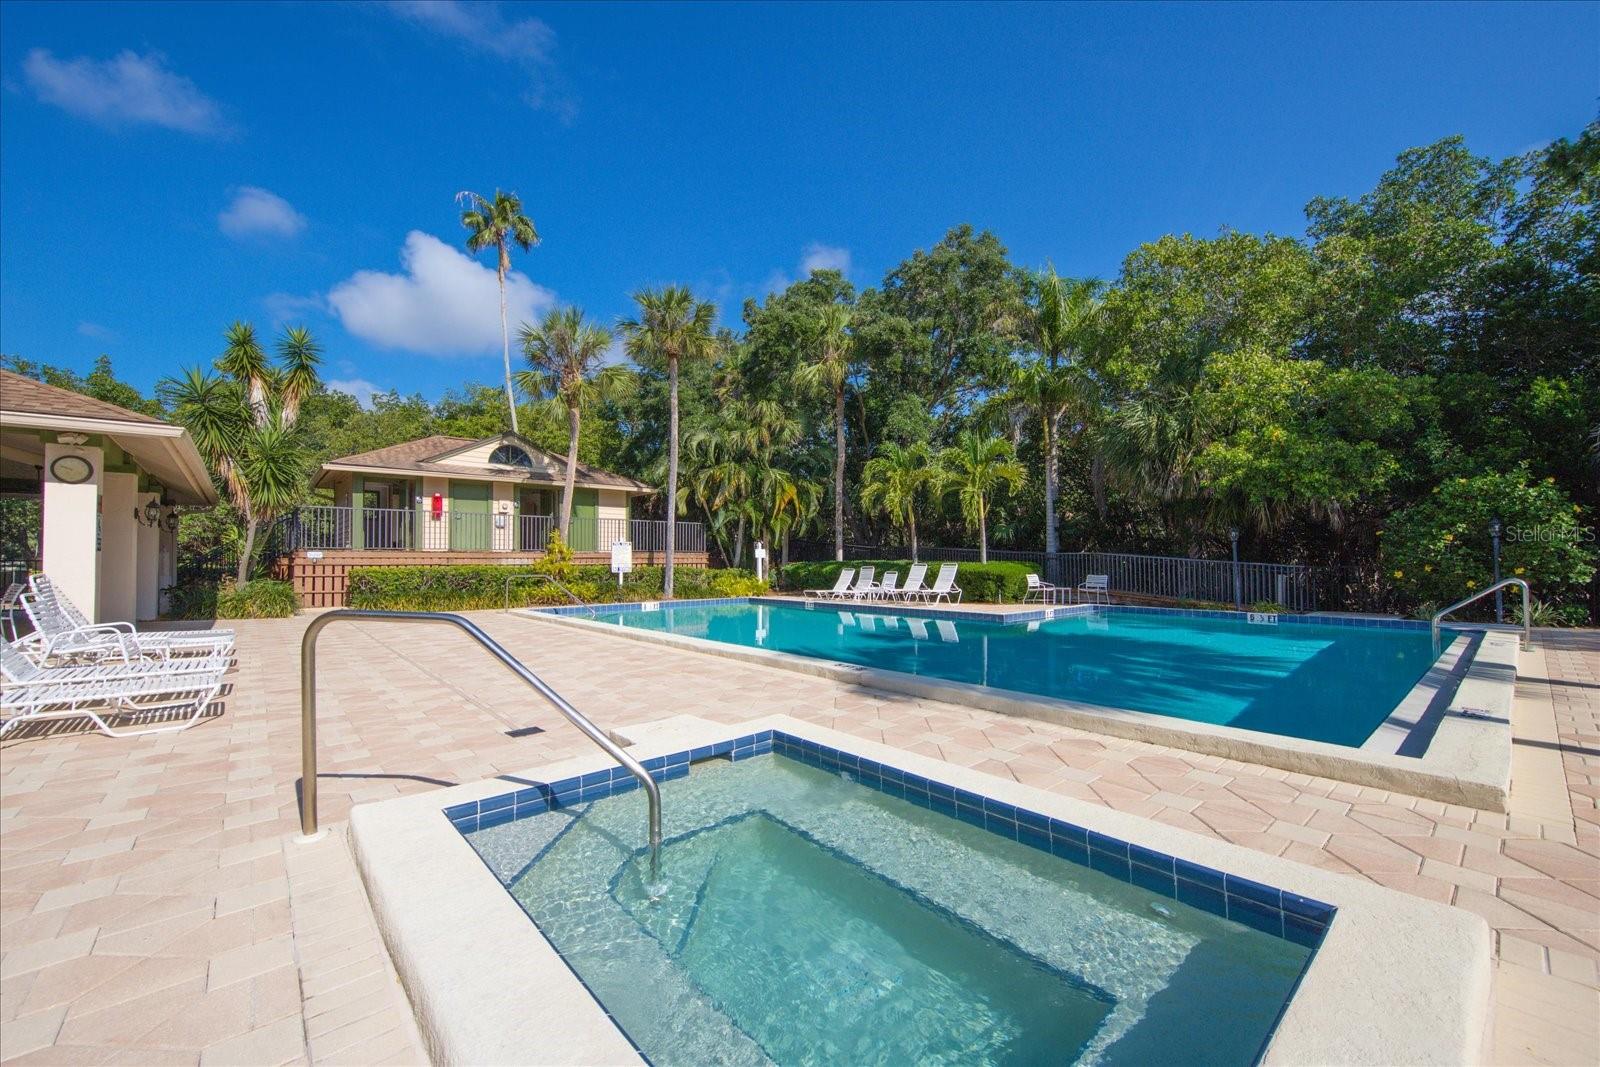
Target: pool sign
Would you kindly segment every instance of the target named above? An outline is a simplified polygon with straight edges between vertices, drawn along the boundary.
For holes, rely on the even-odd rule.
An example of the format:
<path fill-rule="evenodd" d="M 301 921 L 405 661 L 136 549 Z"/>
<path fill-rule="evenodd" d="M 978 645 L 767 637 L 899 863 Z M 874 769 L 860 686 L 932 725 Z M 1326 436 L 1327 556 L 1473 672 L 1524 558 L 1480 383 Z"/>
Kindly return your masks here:
<path fill-rule="evenodd" d="M 623 575 L 631 572 L 633 568 L 631 543 L 627 541 L 615 541 L 611 547 L 610 570 L 616 574 L 619 587 L 623 584 Z"/>
<path fill-rule="evenodd" d="M 766 561 L 768 557 L 767 549 L 763 542 L 756 540 L 753 552 L 756 576 L 760 580 L 764 580 L 766 575 Z"/>

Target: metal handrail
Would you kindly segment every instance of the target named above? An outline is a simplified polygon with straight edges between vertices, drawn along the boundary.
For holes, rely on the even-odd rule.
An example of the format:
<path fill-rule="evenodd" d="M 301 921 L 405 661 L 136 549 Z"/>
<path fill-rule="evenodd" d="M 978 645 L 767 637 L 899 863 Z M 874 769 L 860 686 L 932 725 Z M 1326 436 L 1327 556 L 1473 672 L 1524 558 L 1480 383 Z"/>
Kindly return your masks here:
<path fill-rule="evenodd" d="M 1530 608 L 1531 592 L 1527 582 L 1520 578 L 1506 578 L 1449 606 L 1433 615 L 1430 624 L 1430 632 L 1436 647 L 1439 641 L 1441 621 L 1444 617 L 1481 598 L 1509 586 L 1515 586 L 1521 589 L 1523 606 L 1522 617 L 1523 634 L 1521 644 L 1522 651 L 1528 651 L 1531 646 L 1531 612 Z"/>
<path fill-rule="evenodd" d="M 530 685 L 577 728 L 640 781 L 648 800 L 648 835 L 652 882 L 659 881 L 661 832 L 659 787 L 646 769 L 573 706 L 471 621 L 453 613 L 341 609 L 320 615 L 309 624 L 302 641 L 301 682 L 302 720 L 302 768 L 301 823 L 304 840 L 316 837 L 318 827 L 316 727 L 316 641 L 321 631 L 332 622 L 343 620 L 365 620 L 385 622 L 424 622 L 452 624 L 474 639 L 517 676 Z"/>
<path fill-rule="evenodd" d="M 572 590 L 552 576 L 545 574 L 519 574 L 508 576 L 505 583 L 504 604 L 503 610 L 510 610 L 509 593 L 512 583 L 519 580 L 544 580 L 562 590 L 577 605 L 586 608 L 590 616 L 594 617 L 597 613 L 592 606 L 577 596 Z"/>

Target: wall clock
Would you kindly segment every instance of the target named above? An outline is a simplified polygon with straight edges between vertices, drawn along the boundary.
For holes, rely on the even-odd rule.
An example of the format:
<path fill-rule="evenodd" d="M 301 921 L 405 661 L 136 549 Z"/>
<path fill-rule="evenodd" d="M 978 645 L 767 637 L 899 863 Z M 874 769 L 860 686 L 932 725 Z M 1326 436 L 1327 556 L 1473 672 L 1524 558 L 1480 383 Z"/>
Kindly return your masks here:
<path fill-rule="evenodd" d="M 58 481 L 69 484 L 80 484 L 89 480 L 94 473 L 93 468 L 89 461 L 82 457 L 74 455 L 58 456 L 50 465 L 51 476 Z"/>

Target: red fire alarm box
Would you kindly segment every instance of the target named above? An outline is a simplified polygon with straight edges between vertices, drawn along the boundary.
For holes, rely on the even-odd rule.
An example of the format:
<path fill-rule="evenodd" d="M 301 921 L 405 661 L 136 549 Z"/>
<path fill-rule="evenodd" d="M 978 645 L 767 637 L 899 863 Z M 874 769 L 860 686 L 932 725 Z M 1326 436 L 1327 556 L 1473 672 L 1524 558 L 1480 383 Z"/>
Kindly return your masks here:
<path fill-rule="evenodd" d="M 432 494 L 430 509 L 432 518 L 437 521 L 442 519 L 444 508 L 443 496 L 439 493 Z"/>

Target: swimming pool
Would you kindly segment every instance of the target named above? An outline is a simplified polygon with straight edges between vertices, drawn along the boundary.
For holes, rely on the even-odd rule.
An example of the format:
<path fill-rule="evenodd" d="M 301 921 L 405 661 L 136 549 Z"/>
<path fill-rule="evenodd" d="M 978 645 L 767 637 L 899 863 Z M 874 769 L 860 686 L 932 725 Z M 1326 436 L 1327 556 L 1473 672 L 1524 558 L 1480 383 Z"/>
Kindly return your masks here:
<path fill-rule="evenodd" d="M 628 775 L 600 772 L 446 809 L 447 815 L 621 1030 L 652 1063 L 1139 1063 L 1189 1061 L 1198 1048 L 1215 1064 L 1258 1060 L 1335 913 L 1327 905 L 1180 860 L 780 732 L 769 731 L 646 762 L 662 779 L 666 835 L 661 886 L 648 887 L 638 836 L 638 802 Z"/>
<path fill-rule="evenodd" d="M 655 631 L 1105 707 L 1130 710 L 1349 747 L 1360 747 L 1428 672 L 1439 656 L 1425 627 L 1339 625 L 1300 621 L 1263 626 L 1236 614 L 1181 614 L 1120 607 L 1072 610 L 1039 622 L 1003 623 L 912 612 L 859 611 L 850 606 L 751 601 L 659 605 L 650 610 L 599 610 L 593 620 L 621 627 Z"/>

